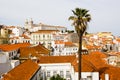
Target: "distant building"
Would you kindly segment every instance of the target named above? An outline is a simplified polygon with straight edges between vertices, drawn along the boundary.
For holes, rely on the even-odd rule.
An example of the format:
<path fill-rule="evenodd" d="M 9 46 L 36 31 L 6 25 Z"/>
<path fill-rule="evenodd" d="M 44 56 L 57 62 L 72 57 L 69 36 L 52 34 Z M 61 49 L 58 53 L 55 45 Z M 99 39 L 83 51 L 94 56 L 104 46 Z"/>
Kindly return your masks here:
<path fill-rule="evenodd" d="M 32 17 L 29 21 L 26 19 L 24 27 L 26 28 L 24 29 L 28 29 L 30 32 L 34 32 L 40 30 L 58 30 L 64 33 L 65 31 L 66 33 L 67 28 L 65 27 L 60 26 L 56 26 L 48 25 L 40 23 L 38 24 L 34 24 L 33 19 L 32 21 Z"/>
<path fill-rule="evenodd" d="M 22 43 L 20 44 L 10 44 L 0 45 L 0 51 L 5 54 L 5 55 L 7 59 L 7 60 L 11 60 L 15 58 L 18 58 L 20 54 L 19 49 L 22 47 L 27 47 L 31 45 L 28 43 Z"/>
<path fill-rule="evenodd" d="M 9 42 L 9 30 L 4 27 L 0 29 L 0 44 L 8 44 Z"/>
<path fill-rule="evenodd" d="M 58 40 L 57 41 L 56 40 L 54 45 L 53 49 L 54 47 L 54 51 L 53 55 L 74 55 L 78 53 L 78 45 L 77 47 L 74 43 L 67 41 L 68 42 Z"/>
<path fill-rule="evenodd" d="M 11 31 L 10 33 L 10 37 L 18 37 L 22 35 L 24 31 L 25 30 L 21 27 L 15 26 L 7 26 L 6 28 Z"/>
<path fill-rule="evenodd" d="M 30 43 L 31 42 L 31 38 L 28 36 L 24 34 L 20 35 L 22 36 L 16 37 L 12 37 L 10 38 L 9 43 L 13 44 L 20 43 Z"/>
<path fill-rule="evenodd" d="M 53 34 L 55 34 L 59 31 L 53 30 L 38 30 L 40 31 L 32 32 L 31 35 L 31 44 L 43 44 L 46 48 L 50 49 L 54 42 Z"/>
<path fill-rule="evenodd" d="M 78 43 L 79 42 L 79 38 L 77 34 L 78 33 L 69 33 L 67 36 L 68 41 L 75 43 Z"/>

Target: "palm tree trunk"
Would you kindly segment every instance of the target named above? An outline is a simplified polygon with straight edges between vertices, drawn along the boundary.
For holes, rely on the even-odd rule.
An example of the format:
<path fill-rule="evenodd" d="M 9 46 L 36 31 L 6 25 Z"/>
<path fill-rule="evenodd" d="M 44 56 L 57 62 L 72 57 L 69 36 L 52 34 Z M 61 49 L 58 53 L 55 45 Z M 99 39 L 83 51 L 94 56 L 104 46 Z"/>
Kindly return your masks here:
<path fill-rule="evenodd" d="M 79 44 L 78 57 L 79 61 L 78 66 L 78 80 L 81 80 L 81 75 L 82 63 L 82 34 L 80 34 L 79 37 Z"/>

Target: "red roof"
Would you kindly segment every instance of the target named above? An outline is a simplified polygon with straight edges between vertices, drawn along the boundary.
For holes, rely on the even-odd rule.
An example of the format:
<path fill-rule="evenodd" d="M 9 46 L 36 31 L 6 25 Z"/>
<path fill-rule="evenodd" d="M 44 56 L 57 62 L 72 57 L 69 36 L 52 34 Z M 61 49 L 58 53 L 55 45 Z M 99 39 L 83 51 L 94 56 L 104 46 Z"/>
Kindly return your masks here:
<path fill-rule="evenodd" d="M 65 46 L 70 46 L 68 47 L 76 46 L 71 42 L 65 42 Z"/>
<path fill-rule="evenodd" d="M 48 49 L 41 45 L 39 45 L 32 47 L 28 47 L 20 48 L 20 57 L 22 58 L 23 56 L 23 58 L 27 57 L 27 59 L 30 55 L 33 56 L 39 57 L 41 53 L 42 54 L 49 54 L 50 52 Z"/>
<path fill-rule="evenodd" d="M 104 80 L 105 80 L 104 76 L 105 78 L 105 74 L 109 74 L 110 80 L 119 80 L 120 78 L 119 73 L 120 75 L 120 68 L 119 67 L 115 67 L 107 64 L 105 60 L 103 59 L 107 56 L 103 53 L 99 52 L 93 52 L 87 55 L 82 55 L 82 72 L 99 72 L 100 76 L 101 79 Z M 78 71 L 78 69 L 77 58 L 75 62 L 74 60 L 74 63 L 72 63 L 74 67 L 75 71 L 79 72 Z"/>
<path fill-rule="evenodd" d="M 34 62 L 30 60 L 28 60 L 23 63 L 19 65 L 10 71 L 6 74 L 4 75 L 2 80 L 30 80 L 32 77 L 32 75 L 33 77 L 36 72 L 40 67 L 38 66 L 39 65 Z"/>
<path fill-rule="evenodd" d="M 0 45 L 0 49 L 4 51 L 10 51 L 18 49 L 21 47 L 27 47 L 31 45 L 28 43 L 19 43 L 17 44 L 10 44 Z"/>
<path fill-rule="evenodd" d="M 72 56 L 41 56 L 39 59 L 39 63 L 42 64 L 47 63 L 45 64 L 56 63 L 72 63 L 76 58 L 76 56 L 74 55 L 70 55 Z"/>

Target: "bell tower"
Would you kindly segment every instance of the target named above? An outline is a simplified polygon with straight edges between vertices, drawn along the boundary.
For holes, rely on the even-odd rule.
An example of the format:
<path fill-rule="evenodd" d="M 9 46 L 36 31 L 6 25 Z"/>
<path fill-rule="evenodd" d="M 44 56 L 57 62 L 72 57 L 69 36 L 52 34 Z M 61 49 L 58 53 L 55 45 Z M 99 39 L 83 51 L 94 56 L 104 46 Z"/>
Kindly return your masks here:
<path fill-rule="evenodd" d="M 33 22 L 32 18 L 31 18 L 28 24 L 29 24 L 29 28 L 32 28 L 33 26 Z"/>
<path fill-rule="evenodd" d="M 32 17 L 28 22 L 28 19 L 25 20 L 25 25 L 24 25 L 26 29 L 31 29 L 33 26 L 33 22 Z"/>
<path fill-rule="evenodd" d="M 25 22 L 24 26 L 27 30 L 28 28 L 28 19 L 26 19 Z"/>
<path fill-rule="evenodd" d="M 33 25 L 33 22 L 32 17 L 29 22 L 30 25 Z"/>

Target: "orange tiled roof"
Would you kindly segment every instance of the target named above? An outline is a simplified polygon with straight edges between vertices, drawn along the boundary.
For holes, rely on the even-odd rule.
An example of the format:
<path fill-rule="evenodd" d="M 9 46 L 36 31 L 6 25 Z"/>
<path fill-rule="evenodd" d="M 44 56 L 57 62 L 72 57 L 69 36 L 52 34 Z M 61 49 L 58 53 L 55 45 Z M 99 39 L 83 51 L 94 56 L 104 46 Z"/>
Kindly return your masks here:
<path fill-rule="evenodd" d="M 6 74 L 4 75 L 2 80 L 30 80 L 33 75 L 34 77 L 35 72 L 39 69 L 39 66 L 34 62 L 30 60 L 28 60 L 23 63 L 19 65 L 10 71 Z"/>
<path fill-rule="evenodd" d="M 86 48 L 89 49 L 100 49 L 102 47 L 100 46 L 89 45 L 86 45 Z"/>
<path fill-rule="evenodd" d="M 32 47 L 28 47 L 20 48 L 20 57 L 27 57 L 28 59 L 29 55 L 39 57 L 41 53 L 42 54 L 49 54 L 51 52 L 49 50 L 41 45 L 39 45 Z"/>
<path fill-rule="evenodd" d="M 10 39 L 19 39 L 19 37 L 10 37 Z"/>
<path fill-rule="evenodd" d="M 117 38 L 116 41 L 120 42 L 120 38 Z"/>
<path fill-rule="evenodd" d="M 40 64 L 44 63 L 48 64 L 53 63 L 71 63 L 75 60 L 76 56 L 74 55 L 70 56 L 41 56 L 39 60 L 39 61 Z"/>
<path fill-rule="evenodd" d="M 34 48 L 37 52 L 39 54 L 49 54 L 50 52 L 50 50 L 49 50 L 42 45 L 40 44 L 34 47 Z"/>
<path fill-rule="evenodd" d="M 40 31 L 32 32 L 33 33 L 51 33 L 59 31 L 57 30 L 38 30 Z"/>
<path fill-rule="evenodd" d="M 105 80 L 105 77 L 104 77 L 106 73 L 109 74 L 110 80 L 119 80 L 120 78 L 119 74 L 120 72 L 120 68 L 111 66 L 112 65 L 108 65 L 105 60 L 102 59 L 106 57 L 107 56 L 103 53 L 99 52 L 93 52 L 88 55 L 82 55 L 82 72 L 89 72 L 87 71 L 94 72 L 94 71 L 97 72 L 95 71 L 99 72 L 100 76 L 101 79 L 104 80 Z M 74 66 L 75 71 L 79 72 L 78 71 L 78 66 L 77 61 L 75 61 L 71 64 Z"/>
<path fill-rule="evenodd" d="M 71 42 L 65 42 L 65 46 L 70 46 L 68 47 L 72 46 L 76 46 Z"/>
<path fill-rule="evenodd" d="M 107 54 L 113 56 L 118 56 L 119 54 L 119 52 L 111 51 L 112 52 L 108 52 Z"/>
<path fill-rule="evenodd" d="M 97 72 L 97 71 L 93 64 L 88 61 L 84 59 L 82 59 L 82 72 Z M 78 72 L 78 65 L 77 60 L 79 59 L 75 59 L 73 63 L 72 61 L 72 64 L 74 68 L 75 72 Z"/>
<path fill-rule="evenodd" d="M 7 28 L 15 28 L 17 26 L 7 26 Z"/>
<path fill-rule="evenodd" d="M 102 58 L 106 58 L 106 55 L 100 52 L 93 52 L 88 55 L 82 55 L 82 72 L 94 72 L 92 71 L 96 72 L 97 70 L 101 65 L 99 62 L 105 63 L 105 61 L 100 59 Z M 77 59 L 71 64 L 73 65 L 76 72 L 78 72 L 78 66 Z M 92 61 L 91 62 L 91 60 L 92 60 Z M 94 61 L 94 62 L 93 63 L 93 61 Z M 100 64 L 100 65 L 99 66 L 99 64 Z M 97 65 L 97 66 L 96 67 L 96 65 Z"/>
<path fill-rule="evenodd" d="M 99 52 L 93 52 L 87 55 L 82 55 L 82 72 L 99 72 L 100 76 L 101 79 L 104 80 L 105 80 L 104 77 L 106 73 L 109 74 L 110 78 L 110 80 L 119 80 L 120 78 L 119 74 L 120 72 L 120 68 L 114 67 L 110 65 L 108 65 L 104 59 L 104 58 L 108 57 L 103 53 Z M 44 64 L 59 63 L 71 63 L 74 67 L 74 69 L 77 73 L 78 71 L 78 66 L 77 59 L 75 55 L 71 55 L 73 56 L 41 56 L 39 60 L 40 65 L 41 64 L 46 63 Z"/>
<path fill-rule="evenodd" d="M 20 48 L 20 57 L 25 58 L 29 58 L 29 56 L 33 56 L 32 57 L 36 56 L 37 57 L 41 55 L 37 54 L 35 49 L 31 47 L 23 47 L 25 48 Z"/>
<path fill-rule="evenodd" d="M 18 49 L 21 47 L 27 47 L 31 45 L 28 43 L 19 43 L 17 44 L 10 44 L 0 45 L 0 49 L 4 51 L 10 51 Z"/>
<path fill-rule="evenodd" d="M 56 39 L 55 44 L 64 44 L 64 41 L 62 40 L 57 40 Z"/>

